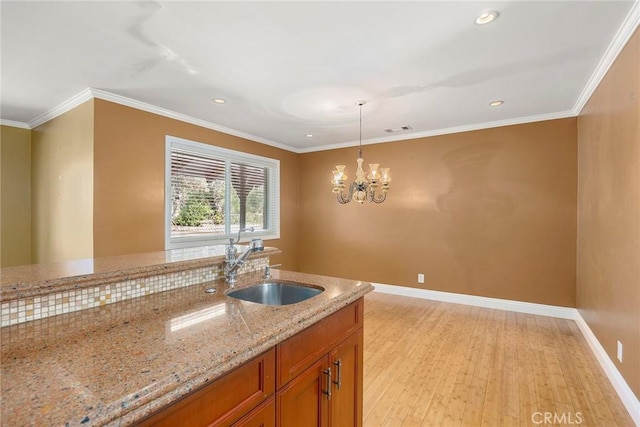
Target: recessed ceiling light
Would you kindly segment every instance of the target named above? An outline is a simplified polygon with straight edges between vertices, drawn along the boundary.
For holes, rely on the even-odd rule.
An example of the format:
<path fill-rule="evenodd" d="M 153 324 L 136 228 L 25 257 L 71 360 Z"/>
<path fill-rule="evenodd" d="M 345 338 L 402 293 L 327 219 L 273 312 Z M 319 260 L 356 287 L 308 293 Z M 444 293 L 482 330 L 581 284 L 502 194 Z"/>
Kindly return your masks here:
<path fill-rule="evenodd" d="M 492 107 L 496 107 L 501 105 L 505 103 L 504 102 L 503 100 L 496 100 L 491 102 L 488 104 Z"/>
<path fill-rule="evenodd" d="M 307 139 L 308 138 L 312 138 L 313 136 L 313 134 L 306 134 Z"/>
<path fill-rule="evenodd" d="M 478 16 L 475 20 L 476 25 L 484 25 L 489 23 L 495 20 L 499 15 L 500 14 L 496 11 L 487 11 Z"/>
<path fill-rule="evenodd" d="M 219 104 L 223 104 L 227 101 L 225 99 L 219 98 L 215 98 L 214 97 L 213 102 Z"/>

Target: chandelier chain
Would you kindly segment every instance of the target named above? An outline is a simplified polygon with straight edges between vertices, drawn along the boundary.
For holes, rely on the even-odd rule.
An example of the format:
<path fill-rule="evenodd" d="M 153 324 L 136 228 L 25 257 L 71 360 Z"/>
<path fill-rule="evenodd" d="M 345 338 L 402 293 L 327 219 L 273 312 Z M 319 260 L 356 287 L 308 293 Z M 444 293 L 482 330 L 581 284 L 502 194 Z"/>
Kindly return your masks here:
<path fill-rule="evenodd" d="M 362 105 L 364 104 L 363 100 L 358 102 L 359 108 L 359 143 L 358 154 L 358 158 L 362 158 Z"/>

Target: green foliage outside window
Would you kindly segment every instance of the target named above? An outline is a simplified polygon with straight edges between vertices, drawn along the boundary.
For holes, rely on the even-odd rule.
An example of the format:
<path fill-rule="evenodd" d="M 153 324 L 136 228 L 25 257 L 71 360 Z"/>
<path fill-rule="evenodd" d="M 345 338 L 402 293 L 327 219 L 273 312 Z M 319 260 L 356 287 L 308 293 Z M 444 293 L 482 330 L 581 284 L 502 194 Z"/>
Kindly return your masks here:
<path fill-rule="evenodd" d="M 212 217 L 213 211 L 203 193 L 195 193 L 189 195 L 186 200 L 184 205 L 181 208 L 177 216 L 173 220 L 173 224 L 181 226 L 200 226 L 202 222 Z"/>
<path fill-rule="evenodd" d="M 180 175 L 173 175 L 172 180 L 172 203 L 174 211 L 172 222 L 173 226 L 188 227 L 210 227 L 216 225 L 224 224 L 225 200 L 224 194 L 225 190 L 225 183 L 221 179 L 207 182 L 204 178 Z M 256 226 L 261 227 L 264 222 L 264 185 L 254 186 L 246 197 L 245 219 L 247 226 Z M 230 224 L 235 225 L 240 224 L 240 206 L 241 202 L 235 188 L 230 186 Z"/>
<path fill-rule="evenodd" d="M 247 196 L 246 204 L 247 218 L 246 217 L 247 223 L 254 224 L 262 224 L 264 216 L 264 186 L 254 186 Z"/>

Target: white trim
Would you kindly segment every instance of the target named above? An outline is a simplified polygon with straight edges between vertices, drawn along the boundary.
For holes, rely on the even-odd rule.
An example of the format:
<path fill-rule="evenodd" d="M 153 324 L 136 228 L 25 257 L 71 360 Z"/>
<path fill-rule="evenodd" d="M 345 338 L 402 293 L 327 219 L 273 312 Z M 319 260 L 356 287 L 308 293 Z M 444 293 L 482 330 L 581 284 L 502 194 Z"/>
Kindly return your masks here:
<path fill-rule="evenodd" d="M 0 119 L 0 125 L 18 128 L 27 129 L 31 129 L 27 123 L 10 120 L 2 119 Z"/>
<path fill-rule="evenodd" d="M 87 88 L 59 105 L 44 113 L 38 116 L 29 122 L 28 121 L 28 126 L 32 129 L 67 112 L 76 107 L 93 98 L 91 90 Z"/>
<path fill-rule="evenodd" d="M 636 0 L 628 14 L 600 61 L 577 100 L 573 109 L 576 116 L 580 114 L 582 110 L 616 59 L 619 54 L 640 24 L 640 1 Z"/>
<path fill-rule="evenodd" d="M 189 150 L 198 153 L 206 155 L 212 155 L 212 150 L 215 150 L 215 155 L 219 157 L 233 161 L 242 162 L 250 161 L 264 166 L 279 167 L 280 161 L 277 159 L 245 152 L 212 145 L 183 138 L 170 135 L 165 135 L 165 143 L 169 143 Z"/>
<path fill-rule="evenodd" d="M 171 171 L 171 141 L 169 135 L 165 135 L 165 147 L 164 164 L 165 168 L 164 173 L 164 224 L 163 232 L 164 236 L 164 249 L 166 250 L 172 246 L 171 239 L 171 217 L 169 213 L 171 210 L 171 185 L 170 181 Z"/>
<path fill-rule="evenodd" d="M 229 128 L 204 120 L 193 117 L 140 101 L 98 89 L 89 88 L 94 97 L 100 99 L 148 112 L 180 121 L 209 129 L 253 141 L 285 150 L 294 152 L 298 152 L 298 149 L 293 147 L 264 138 L 237 130 Z"/>
<path fill-rule="evenodd" d="M 213 123 L 126 97 L 95 88 L 88 88 L 73 97 L 30 121 L 26 126 L 31 129 L 64 113 L 90 99 L 95 98 L 104 100 L 155 114 L 242 138 L 299 154 L 358 146 L 359 141 L 353 141 L 341 143 L 303 148 L 294 147 Z M 577 116 L 574 110 L 565 111 L 487 122 L 473 124 L 400 135 L 363 140 L 361 144 L 366 145 L 384 143 L 478 130 L 550 120 L 560 119 Z"/>
<path fill-rule="evenodd" d="M 569 110 L 559 112 L 520 117 L 489 122 L 485 122 L 467 125 L 438 129 L 421 132 L 363 140 L 362 144 L 367 145 L 413 139 L 465 132 L 507 126 L 531 123 L 535 122 L 567 118 L 576 116 L 573 110 Z M 352 142 L 339 143 L 298 149 L 298 153 L 305 153 L 352 147 L 359 145 L 359 141 L 350 141 Z"/>
<path fill-rule="evenodd" d="M 640 0 L 636 0 L 616 34 L 571 110 L 502 120 L 433 130 L 429 131 L 371 139 L 362 141 L 363 145 L 391 142 L 478 130 L 549 120 L 559 119 L 578 116 L 623 48 L 640 24 Z M 358 145 L 357 141 L 303 148 L 298 148 L 216 124 L 208 121 L 196 118 L 102 90 L 93 88 L 88 88 L 68 100 L 37 117 L 26 124 L 7 120 L 0 119 L 3 125 L 33 129 L 41 124 L 62 114 L 90 99 L 97 98 L 145 111 L 227 134 L 232 135 L 292 152 L 297 153 L 305 153 L 351 147 Z"/>
<path fill-rule="evenodd" d="M 257 231 L 245 235 L 243 241 L 259 236 L 265 240 L 280 239 L 280 160 L 234 150 L 194 141 L 165 134 L 165 156 L 164 231 L 165 249 L 172 249 L 193 247 L 226 243 L 236 232 L 220 235 L 193 236 L 186 238 L 172 238 L 171 233 L 171 154 L 174 147 L 185 149 L 189 151 L 224 160 L 226 165 L 224 170 L 229 171 L 231 162 L 248 163 L 268 168 L 271 172 L 269 176 L 269 192 L 265 194 L 266 199 L 273 205 L 268 208 L 269 220 L 269 229 Z M 225 206 L 230 206 L 229 195 L 229 180 L 225 177 Z"/>
<path fill-rule="evenodd" d="M 392 285 L 373 283 L 376 292 L 460 304 L 532 314 L 574 320 L 595 356 L 637 427 L 640 427 L 640 402 L 622 376 L 600 343 L 576 308 L 564 307 L 485 297 L 414 288 Z"/>
<path fill-rule="evenodd" d="M 575 320 L 578 327 L 582 333 L 603 370 L 619 396 L 634 422 L 636 426 L 640 426 L 640 401 L 635 395 L 618 370 L 596 337 L 591 330 L 586 322 L 578 312 Z"/>
<path fill-rule="evenodd" d="M 575 308 L 555 306 L 535 303 L 493 298 L 478 296 L 422 289 L 391 285 L 372 283 L 377 292 L 445 302 L 459 304 L 510 311 L 574 320 L 578 311 Z"/>

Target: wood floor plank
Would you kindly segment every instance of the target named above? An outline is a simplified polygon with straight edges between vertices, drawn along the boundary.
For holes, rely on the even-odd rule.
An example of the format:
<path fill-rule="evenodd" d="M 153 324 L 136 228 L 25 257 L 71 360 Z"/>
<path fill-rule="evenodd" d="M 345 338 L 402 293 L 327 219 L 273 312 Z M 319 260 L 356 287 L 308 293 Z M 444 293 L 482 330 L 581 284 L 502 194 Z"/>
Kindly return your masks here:
<path fill-rule="evenodd" d="M 532 421 L 532 415 L 540 409 L 535 388 L 535 380 L 532 368 L 534 362 L 535 352 L 534 341 L 528 338 L 524 343 L 519 346 L 518 353 L 518 376 L 519 382 L 518 387 L 520 407 L 520 425 L 529 425 Z M 535 321 L 532 315 L 519 313 L 517 325 L 519 337 L 526 337 L 533 333 L 535 329 Z"/>
<path fill-rule="evenodd" d="M 501 416 L 501 400 L 503 392 L 502 389 L 502 378 L 501 374 L 503 370 L 504 360 L 504 337 L 503 312 L 494 311 L 495 319 L 495 326 L 493 329 L 493 344 L 490 351 L 491 357 L 491 361 L 488 367 L 489 371 L 488 382 L 483 407 L 481 425 L 492 426 L 502 425 L 500 420 Z"/>
<path fill-rule="evenodd" d="M 365 296 L 364 397 L 363 422 L 366 427 L 435 426 L 518 426 L 553 425 L 553 423 L 536 423 L 550 416 L 567 423 L 582 420 L 581 426 L 633 427 L 633 422 L 573 321 L 383 294 L 374 292 Z"/>

